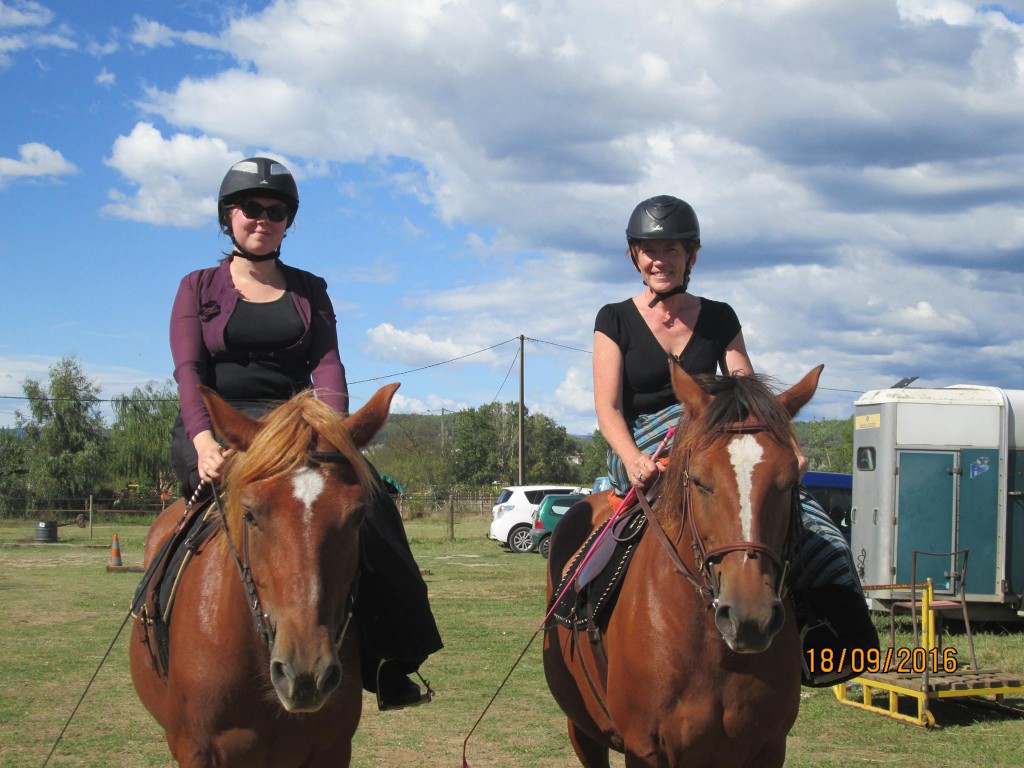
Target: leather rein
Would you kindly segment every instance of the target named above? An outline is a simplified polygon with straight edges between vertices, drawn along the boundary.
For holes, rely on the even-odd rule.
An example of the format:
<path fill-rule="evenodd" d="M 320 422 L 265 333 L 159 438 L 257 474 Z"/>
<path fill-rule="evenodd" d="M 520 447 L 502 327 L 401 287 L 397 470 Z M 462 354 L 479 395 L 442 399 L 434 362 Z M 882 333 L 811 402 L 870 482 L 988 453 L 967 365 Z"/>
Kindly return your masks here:
<path fill-rule="evenodd" d="M 218 514 L 221 520 L 229 550 L 236 565 L 247 596 L 247 602 L 253 617 L 254 628 L 258 636 L 270 650 L 274 645 L 276 633 L 270 618 L 263 609 L 250 566 L 249 543 L 249 525 L 242 524 L 242 551 L 240 556 L 233 543 L 228 526 L 227 518 L 216 483 L 210 483 Z M 353 614 L 358 582 L 358 574 L 346 600 L 345 620 L 339 631 L 335 641 L 336 647 L 340 647 L 345 635 Z M 310 451 L 311 463 L 341 463 L 348 460 L 340 452 L 320 451 Z"/>
<path fill-rule="evenodd" d="M 696 589 L 699 595 L 713 607 L 717 605 L 720 588 L 720 580 L 715 578 L 712 568 L 731 553 L 743 553 L 752 558 L 763 555 L 771 561 L 778 577 L 773 588 L 774 597 L 781 600 L 785 593 L 789 563 L 771 547 L 760 542 L 741 540 L 729 542 L 708 550 L 697 524 L 693 508 L 692 490 L 693 486 L 689 472 L 691 450 L 687 448 L 683 476 L 683 507 L 679 535 L 681 539 L 684 527 L 689 529 L 694 567 L 687 565 L 678 554 L 678 541 L 673 544 L 651 507 L 661 499 L 662 493 L 658 487 L 662 481 L 663 474 L 651 489 L 652 502 L 645 491 L 637 494 L 639 502 L 657 538 L 678 572 Z M 765 425 L 756 421 L 744 421 L 729 425 L 725 431 L 734 434 L 754 434 L 764 431 Z M 798 492 L 794 489 L 791 513 L 791 531 L 788 540 L 793 538 L 793 515 L 799 520 Z"/>

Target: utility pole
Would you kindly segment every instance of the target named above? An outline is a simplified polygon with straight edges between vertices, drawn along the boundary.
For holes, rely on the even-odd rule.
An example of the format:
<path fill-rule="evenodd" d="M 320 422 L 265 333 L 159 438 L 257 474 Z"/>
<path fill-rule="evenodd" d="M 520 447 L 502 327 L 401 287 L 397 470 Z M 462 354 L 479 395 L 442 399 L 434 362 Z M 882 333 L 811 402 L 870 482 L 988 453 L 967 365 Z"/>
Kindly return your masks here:
<path fill-rule="evenodd" d="M 525 336 L 521 334 L 519 338 L 520 342 L 519 357 L 520 362 L 519 373 L 519 402 L 518 425 L 518 485 L 525 485 L 525 445 L 524 426 L 525 422 L 524 413 L 524 345 Z"/>

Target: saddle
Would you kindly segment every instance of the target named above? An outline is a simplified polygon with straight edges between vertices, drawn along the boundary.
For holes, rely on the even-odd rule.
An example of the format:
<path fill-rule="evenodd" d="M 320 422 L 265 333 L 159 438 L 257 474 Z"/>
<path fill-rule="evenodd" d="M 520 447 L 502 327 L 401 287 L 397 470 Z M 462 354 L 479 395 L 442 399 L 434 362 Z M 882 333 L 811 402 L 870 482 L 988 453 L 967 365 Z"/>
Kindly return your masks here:
<path fill-rule="evenodd" d="M 214 503 L 212 499 L 205 507 L 197 506 L 188 511 L 173 533 L 163 544 L 146 570 L 135 592 L 130 609 L 131 616 L 142 624 L 146 631 L 145 642 L 149 645 L 151 635 L 156 649 L 150 648 L 161 676 L 166 677 L 168 673 L 169 649 L 169 629 L 172 611 L 177 590 L 182 574 L 194 555 L 221 525 L 221 519 Z"/>
<path fill-rule="evenodd" d="M 570 564 L 553 595 L 549 611 L 554 607 L 552 617 L 568 629 L 579 630 L 584 629 L 599 636 L 601 620 L 612 611 L 631 559 L 647 525 L 647 519 L 638 505 L 613 520 L 605 521 L 591 533 Z M 609 546 L 611 551 L 606 564 L 600 571 L 588 579 L 577 580 L 582 566 L 608 526 L 614 526 L 600 546 Z"/>

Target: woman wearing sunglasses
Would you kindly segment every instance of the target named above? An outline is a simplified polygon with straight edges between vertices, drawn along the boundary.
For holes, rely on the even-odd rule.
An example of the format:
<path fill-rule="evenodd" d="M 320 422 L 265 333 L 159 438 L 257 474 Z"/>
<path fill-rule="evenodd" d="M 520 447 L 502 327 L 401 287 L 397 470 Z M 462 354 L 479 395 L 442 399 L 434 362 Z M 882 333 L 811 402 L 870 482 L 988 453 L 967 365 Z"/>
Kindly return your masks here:
<path fill-rule="evenodd" d="M 183 277 L 171 311 L 170 340 L 181 411 L 172 432 L 171 459 L 186 499 L 219 476 L 226 452 L 214 437 L 212 424 L 196 385 L 208 385 L 240 411 L 257 417 L 299 391 L 314 387 L 319 398 L 343 415 L 348 415 L 348 394 L 344 368 L 339 355 L 335 316 L 325 279 L 280 262 L 280 246 L 296 216 L 300 201 L 294 177 L 283 164 L 265 157 L 252 157 L 232 165 L 219 187 L 218 216 L 222 232 L 230 238 L 234 248 L 217 266 L 195 271 Z M 377 693 L 381 709 L 417 704 L 430 699 L 407 676 L 442 645 L 429 607 L 425 585 L 410 550 L 397 508 L 382 490 L 369 507 L 362 538 L 363 559 L 369 562 L 360 583 L 360 606 L 376 606 L 374 615 L 360 616 L 365 687 Z"/>

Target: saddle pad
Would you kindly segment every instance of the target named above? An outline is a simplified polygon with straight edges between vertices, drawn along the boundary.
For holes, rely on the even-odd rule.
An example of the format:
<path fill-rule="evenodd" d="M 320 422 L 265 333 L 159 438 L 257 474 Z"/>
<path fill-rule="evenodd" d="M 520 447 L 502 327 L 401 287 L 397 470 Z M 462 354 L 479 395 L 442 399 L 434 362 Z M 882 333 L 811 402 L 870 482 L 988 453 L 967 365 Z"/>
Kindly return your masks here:
<path fill-rule="evenodd" d="M 131 615 L 142 622 L 153 632 L 161 663 L 161 669 L 166 673 L 169 654 L 169 623 L 179 578 L 193 555 L 220 525 L 220 517 L 212 500 L 206 508 L 195 511 L 163 544 L 144 574 L 137 588 L 131 604 Z"/>
<path fill-rule="evenodd" d="M 552 614 L 556 621 L 570 629 L 578 629 L 597 624 L 605 614 L 612 610 L 628 566 L 647 524 L 647 517 L 637 510 L 621 529 L 619 525 L 624 522 L 622 516 L 614 521 L 617 531 L 614 549 L 606 567 L 584 587 L 577 589 L 576 578 L 581 564 L 592 549 L 602 533 L 612 521 L 607 521 L 592 532 L 573 560 L 561 582 L 554 592 L 553 601 L 560 596 Z M 609 532 L 610 537 L 616 532 Z"/>
<path fill-rule="evenodd" d="M 804 592 L 821 587 L 839 585 L 857 593 L 861 593 L 861 586 L 857 577 L 849 545 L 841 532 L 822 507 L 802 486 L 799 490 L 799 500 L 802 528 L 791 567 L 789 581 L 794 591 Z"/>

